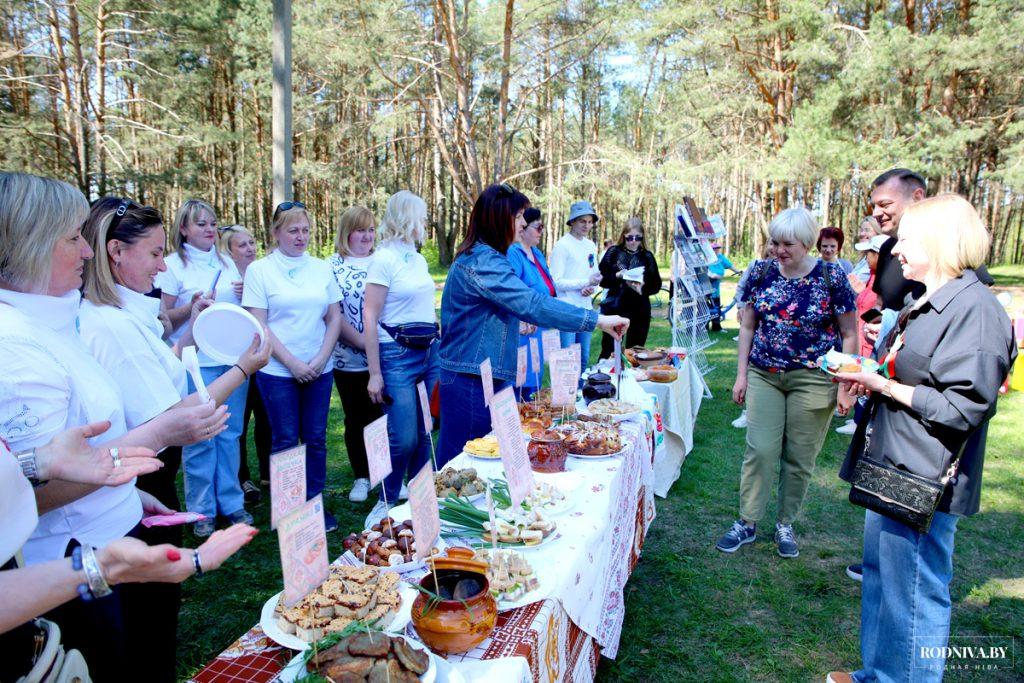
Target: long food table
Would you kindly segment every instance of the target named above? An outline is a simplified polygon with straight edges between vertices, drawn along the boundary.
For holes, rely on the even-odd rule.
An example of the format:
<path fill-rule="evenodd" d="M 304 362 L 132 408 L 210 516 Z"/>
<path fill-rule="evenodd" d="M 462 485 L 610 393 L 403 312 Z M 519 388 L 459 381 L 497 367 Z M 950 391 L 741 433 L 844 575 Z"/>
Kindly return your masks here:
<path fill-rule="evenodd" d="M 640 555 L 648 527 L 654 518 L 654 460 L 650 428 L 645 420 L 620 423 L 621 431 L 629 446 L 621 456 L 597 459 L 570 458 L 566 473 L 542 476 L 546 480 L 572 490 L 575 507 L 556 518 L 558 528 L 553 539 L 525 552 L 540 581 L 539 600 L 499 614 L 497 627 L 481 645 L 468 653 L 449 656 L 439 669 L 438 681 L 531 681 L 593 680 L 599 656 L 616 657 L 625 612 L 624 587 Z M 189 680 L 199 683 L 222 683 L 242 681 L 272 682 L 295 653 L 269 640 L 257 624 Z M 501 476 L 501 461 L 485 461 L 462 454 L 450 464 L 459 467 L 475 467 L 483 477 Z M 406 634 L 417 637 L 411 623 Z"/>

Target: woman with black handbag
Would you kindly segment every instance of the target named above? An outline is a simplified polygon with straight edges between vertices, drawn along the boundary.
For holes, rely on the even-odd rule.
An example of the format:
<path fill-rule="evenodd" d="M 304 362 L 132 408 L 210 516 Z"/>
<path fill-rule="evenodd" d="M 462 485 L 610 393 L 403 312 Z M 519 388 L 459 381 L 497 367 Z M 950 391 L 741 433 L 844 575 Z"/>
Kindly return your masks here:
<path fill-rule="evenodd" d="M 992 293 L 974 274 L 989 252 L 990 237 L 975 209 L 958 195 L 943 195 L 911 205 L 903 215 L 893 255 L 900 261 L 904 278 L 925 284 L 924 294 L 902 311 L 898 324 L 880 348 L 884 374 L 842 373 L 838 377 L 857 394 L 871 393 L 871 419 L 860 423 L 839 476 L 852 484 L 850 500 L 866 508 L 861 619 L 861 669 L 851 674 L 831 672 L 828 681 L 942 680 L 951 614 L 949 586 L 952 576 L 952 554 L 958 518 L 978 512 L 988 419 L 995 413 L 998 391 L 1016 354 L 1010 321 Z"/>
<path fill-rule="evenodd" d="M 650 297 L 660 291 L 662 282 L 654 255 L 646 248 L 642 223 L 639 218 L 633 217 L 628 220 L 620 235 L 617 243 L 607 249 L 600 262 L 599 269 L 602 277 L 600 285 L 608 291 L 601 305 L 602 314 L 623 316 L 631 321 L 625 342 L 627 346 L 643 346 L 646 342 L 650 325 L 651 313 Z M 601 358 L 610 358 L 614 348 L 614 339 L 605 332 L 602 336 Z M 638 267 L 644 268 L 640 281 L 631 276 L 630 271 Z"/>

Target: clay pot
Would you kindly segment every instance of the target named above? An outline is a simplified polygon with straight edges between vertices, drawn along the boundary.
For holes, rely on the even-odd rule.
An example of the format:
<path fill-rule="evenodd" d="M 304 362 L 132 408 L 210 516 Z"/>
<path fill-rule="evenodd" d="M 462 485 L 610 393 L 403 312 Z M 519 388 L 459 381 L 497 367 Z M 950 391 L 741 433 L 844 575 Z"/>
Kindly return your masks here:
<path fill-rule="evenodd" d="M 556 432 L 535 432 L 527 447 L 532 470 L 537 472 L 546 473 L 564 472 L 567 454 L 561 435 Z"/>
<path fill-rule="evenodd" d="M 479 588 L 461 599 L 445 599 L 435 602 L 421 591 L 412 605 L 412 621 L 417 633 L 423 642 L 434 651 L 442 654 L 463 653 L 473 649 L 488 637 L 495 627 L 497 614 L 497 604 L 490 592 L 486 575 L 487 563 L 471 559 L 475 555 L 471 549 L 455 547 L 447 549 L 447 555 L 435 556 L 428 560 L 428 568 L 432 563 L 436 569 L 421 578 L 420 586 L 436 594 L 440 594 L 434 583 L 435 572 L 442 591 L 452 591 L 461 582 Z"/>
<path fill-rule="evenodd" d="M 603 373 L 593 373 L 587 379 L 582 390 L 582 395 L 587 405 L 598 399 L 613 398 L 617 395 L 615 387 L 612 383 L 610 375 Z"/>

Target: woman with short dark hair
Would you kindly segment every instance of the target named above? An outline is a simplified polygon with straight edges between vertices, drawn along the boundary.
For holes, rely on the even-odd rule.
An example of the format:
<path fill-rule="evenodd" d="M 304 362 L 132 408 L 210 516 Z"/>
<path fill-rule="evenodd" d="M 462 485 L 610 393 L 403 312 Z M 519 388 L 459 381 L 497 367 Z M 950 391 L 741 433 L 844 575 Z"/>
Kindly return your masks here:
<path fill-rule="evenodd" d="M 527 197 L 506 183 L 488 186 L 476 200 L 471 214 L 466 238 L 459 247 L 443 292 L 441 310 L 443 333 L 440 349 L 441 432 L 438 453 L 438 468 L 460 453 L 467 440 L 483 436 L 491 431 L 490 413 L 484 403 L 479 365 L 490 358 L 495 392 L 504 388 L 515 380 L 520 321 L 570 332 L 590 332 L 597 326 L 620 339 L 630 322 L 618 316 L 601 314 L 565 303 L 527 287 L 515 274 L 506 255 L 516 235 L 525 225 L 524 213 L 529 204 Z"/>

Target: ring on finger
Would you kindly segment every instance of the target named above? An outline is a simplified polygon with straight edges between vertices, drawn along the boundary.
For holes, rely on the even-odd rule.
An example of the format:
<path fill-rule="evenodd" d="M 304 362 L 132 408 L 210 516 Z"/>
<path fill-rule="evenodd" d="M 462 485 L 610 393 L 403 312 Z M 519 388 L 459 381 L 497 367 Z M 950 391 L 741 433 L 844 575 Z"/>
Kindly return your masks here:
<path fill-rule="evenodd" d="M 116 446 L 109 449 L 109 451 L 113 464 L 113 468 L 116 469 L 121 466 L 121 460 L 119 456 L 119 450 Z"/>

